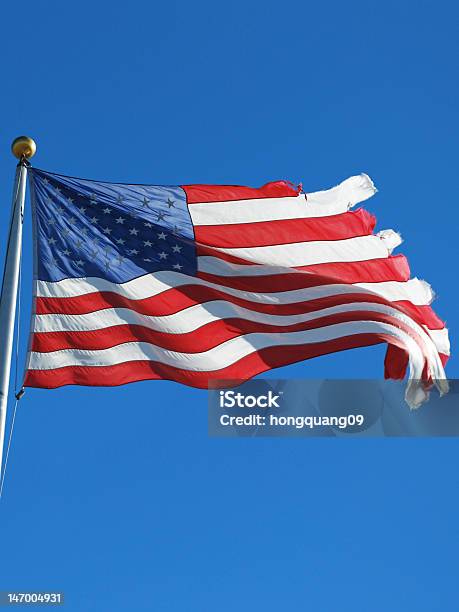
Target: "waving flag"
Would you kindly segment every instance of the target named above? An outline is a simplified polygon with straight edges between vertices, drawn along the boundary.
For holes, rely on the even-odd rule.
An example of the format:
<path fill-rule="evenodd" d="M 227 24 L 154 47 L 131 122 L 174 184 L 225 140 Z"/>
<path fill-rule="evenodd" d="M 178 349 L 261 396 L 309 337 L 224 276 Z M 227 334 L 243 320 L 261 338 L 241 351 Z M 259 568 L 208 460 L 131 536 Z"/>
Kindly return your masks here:
<path fill-rule="evenodd" d="M 387 230 L 374 234 L 375 218 L 363 209 L 350 209 L 377 191 L 366 175 L 352 177 L 331 190 L 306 194 L 285 181 L 271 182 L 260 188 L 208 185 L 166 186 L 115 184 L 72 178 L 31 169 L 35 244 L 35 292 L 31 339 L 25 385 L 52 388 L 70 384 L 111 386 L 147 379 L 168 379 L 198 387 L 206 387 L 211 380 L 233 379 L 244 380 L 269 369 L 327 353 L 385 342 L 389 345 L 385 363 L 385 376 L 402 379 L 409 364 L 410 376 L 406 400 L 415 407 L 425 398 L 425 390 L 433 380 L 442 391 L 447 390 L 443 366 L 449 353 L 447 330 L 430 306 L 432 291 L 427 283 L 411 276 L 406 258 L 391 252 L 402 241 L 397 233 Z"/>

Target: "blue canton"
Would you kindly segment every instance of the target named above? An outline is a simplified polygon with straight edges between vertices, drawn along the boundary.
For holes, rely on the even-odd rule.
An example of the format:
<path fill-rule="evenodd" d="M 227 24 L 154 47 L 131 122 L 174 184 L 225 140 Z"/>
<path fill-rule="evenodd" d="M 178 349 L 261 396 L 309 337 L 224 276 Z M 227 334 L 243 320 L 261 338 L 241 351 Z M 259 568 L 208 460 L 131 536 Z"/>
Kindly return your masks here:
<path fill-rule="evenodd" d="M 176 186 L 155 186 L 106 183 L 52 174 L 32 168 L 32 193 L 37 253 L 36 273 L 39 280 L 58 281 L 66 278 L 99 277 L 120 284 L 145 274 L 162 270 L 169 270 L 190 275 L 196 274 L 197 264 L 193 227 L 188 209 L 184 190 Z"/>

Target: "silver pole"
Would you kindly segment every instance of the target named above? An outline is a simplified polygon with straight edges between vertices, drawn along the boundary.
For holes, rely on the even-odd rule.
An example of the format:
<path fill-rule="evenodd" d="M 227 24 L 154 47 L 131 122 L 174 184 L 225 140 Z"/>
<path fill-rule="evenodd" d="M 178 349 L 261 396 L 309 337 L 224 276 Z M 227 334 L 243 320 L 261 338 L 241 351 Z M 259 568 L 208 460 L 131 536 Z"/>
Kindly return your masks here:
<path fill-rule="evenodd" d="M 19 270 L 22 241 L 22 228 L 28 163 L 26 157 L 31 157 L 35 151 L 35 143 L 25 137 L 20 137 L 14 141 L 12 146 L 13 152 L 20 159 L 16 172 L 13 195 L 11 218 L 7 244 L 3 278 L 0 297 L 0 471 L 1 473 L 8 397 L 15 319 L 16 304 L 18 289 Z M 28 145 L 28 149 L 24 147 Z"/>

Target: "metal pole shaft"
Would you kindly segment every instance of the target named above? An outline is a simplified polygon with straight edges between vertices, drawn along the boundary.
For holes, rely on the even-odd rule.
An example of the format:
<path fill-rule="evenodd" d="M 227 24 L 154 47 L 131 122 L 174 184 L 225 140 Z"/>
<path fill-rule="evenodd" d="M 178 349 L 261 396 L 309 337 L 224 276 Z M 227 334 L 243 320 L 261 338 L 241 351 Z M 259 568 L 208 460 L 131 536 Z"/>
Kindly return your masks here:
<path fill-rule="evenodd" d="M 22 240 L 22 230 L 27 172 L 27 164 L 26 160 L 21 160 L 17 167 L 14 186 L 11 219 L 7 245 L 3 278 L 0 299 L 0 472 L 1 472 L 5 431 L 10 374 L 14 332 L 16 305 L 18 286 L 20 259 Z"/>

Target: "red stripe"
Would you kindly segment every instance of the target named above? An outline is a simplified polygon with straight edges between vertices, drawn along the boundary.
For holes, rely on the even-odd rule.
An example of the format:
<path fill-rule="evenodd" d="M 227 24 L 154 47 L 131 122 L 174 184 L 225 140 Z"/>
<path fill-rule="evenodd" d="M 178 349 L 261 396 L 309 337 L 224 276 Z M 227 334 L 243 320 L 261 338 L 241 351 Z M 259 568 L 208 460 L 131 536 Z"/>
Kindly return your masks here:
<path fill-rule="evenodd" d="M 84 314 L 112 307 L 129 308 L 143 314 L 158 315 L 165 315 L 177 312 L 192 305 L 218 299 L 245 306 L 258 311 L 257 304 L 251 301 L 233 296 L 218 289 L 199 285 L 193 283 L 175 288 L 170 288 L 154 296 L 137 300 L 128 298 L 114 292 L 95 292 L 72 297 L 36 297 L 36 314 Z M 303 282 L 301 288 L 306 288 L 329 284 L 328 280 L 302 274 Z M 276 310 L 285 306 L 289 307 L 289 304 L 281 305 L 271 304 Z M 271 287 L 271 291 L 277 291 L 274 283 Z M 259 304 L 259 305 L 262 309 L 264 304 Z"/>
<path fill-rule="evenodd" d="M 198 203 L 230 201 L 251 199 L 293 197 L 297 196 L 301 190 L 301 186 L 295 186 L 291 183 L 287 181 L 277 181 L 275 182 L 270 182 L 259 188 L 254 188 L 242 186 L 228 185 L 209 185 L 203 184 L 181 185 L 187 196 L 188 204 Z"/>
<path fill-rule="evenodd" d="M 194 226 L 196 240 L 201 243 L 222 248 L 236 248 L 266 246 L 308 241 L 339 240 L 372 234 L 376 221 L 375 217 L 363 209 L 353 212 L 348 212 L 327 217 L 290 219 L 251 223 Z"/>
<path fill-rule="evenodd" d="M 425 305 L 419 306 L 406 301 L 400 301 L 392 303 L 402 309 L 415 321 L 426 326 L 432 330 L 439 330 L 445 328 L 445 324 L 437 315 L 434 311 L 431 306 Z"/>
<path fill-rule="evenodd" d="M 298 270 L 337 279 L 342 283 L 376 282 L 391 281 L 399 281 L 403 282 L 409 280 L 410 276 L 410 269 L 406 257 L 402 254 L 386 257 L 388 258 L 375 259 L 357 262 L 349 262 L 327 263 L 298 267 Z"/>
<path fill-rule="evenodd" d="M 382 336 L 378 337 L 371 334 L 362 334 L 338 339 L 323 344 L 292 346 L 287 347 L 279 346 L 267 348 L 247 356 L 231 366 L 211 372 L 192 372 L 155 362 L 147 361 L 127 362 L 113 366 L 99 367 L 67 367 L 51 370 L 31 370 L 27 372 L 24 385 L 28 387 L 37 387 L 50 389 L 68 385 L 107 386 L 116 386 L 146 380 L 169 380 L 199 388 L 215 388 L 228 386 L 251 378 L 268 370 L 288 365 L 312 358 L 345 350 L 378 344 L 388 340 Z M 443 360 L 446 356 L 439 355 Z"/>
<path fill-rule="evenodd" d="M 410 279 L 410 271 L 407 259 L 404 255 L 397 255 L 382 259 L 378 259 L 359 262 L 328 263 L 306 266 L 300 270 L 306 274 L 312 274 L 319 278 L 318 285 L 320 282 L 320 277 L 327 278 L 326 284 L 366 283 L 392 281 L 404 282 Z M 200 271 L 197 275 L 204 280 L 225 286 L 254 292 L 265 291 L 273 291 L 273 286 L 284 290 L 300 288 L 304 285 L 303 275 L 287 273 L 275 275 L 257 276 L 225 276 L 215 275 Z"/>
<path fill-rule="evenodd" d="M 36 314 L 84 314 L 108 308 L 127 308 L 142 314 L 157 316 L 173 314 L 193 305 L 215 300 L 223 300 L 259 312 L 274 314 L 300 314 L 335 305 L 348 303 L 369 301 L 375 303 L 390 305 L 390 303 L 381 296 L 358 293 L 354 294 L 341 294 L 293 303 L 282 304 L 272 303 L 257 303 L 241 298 L 233 296 L 216 289 L 194 285 L 185 285 L 178 288 L 172 288 L 158 295 L 143 299 L 133 300 L 112 292 L 96 292 L 76 297 L 66 298 L 36 298 Z"/>
<path fill-rule="evenodd" d="M 405 256 L 401 254 L 382 259 L 359 262 L 350 262 L 323 264 L 303 267 L 302 271 L 311 275 L 305 282 L 305 277 L 301 274 L 285 274 L 261 276 L 226 276 L 215 275 L 203 272 L 198 272 L 198 277 L 206 281 L 235 289 L 254 292 L 266 292 L 294 290 L 313 286 L 333 284 L 387 282 L 385 281 L 407 282 L 410 278 L 410 271 L 408 262 Z M 443 329 L 445 324 L 429 305 L 415 305 L 407 301 L 395 302 L 418 322 L 426 325 L 431 329 Z M 373 301 L 372 295 L 369 301 Z M 315 278 L 315 282 L 310 281 Z"/>
<path fill-rule="evenodd" d="M 389 344 L 387 348 L 384 364 L 384 375 L 385 379 L 403 380 L 406 374 L 409 362 L 409 356 L 406 350 L 398 346 L 391 344 Z M 439 356 L 443 366 L 445 368 L 450 356 L 439 352 Z"/>
<path fill-rule="evenodd" d="M 183 288 L 183 292 L 172 289 L 158 296 L 141 300 L 130 300 L 114 293 L 92 293 L 76 298 L 37 298 L 37 312 L 43 314 L 83 314 L 107 308 L 128 308 L 141 314 L 157 316 L 172 314 L 195 304 L 205 303 L 203 294 L 192 296 L 197 287 L 192 285 Z M 343 304 L 358 303 L 369 301 L 376 303 L 388 305 L 390 303 L 378 296 L 371 296 L 370 301 L 366 295 L 358 294 L 331 296 L 294 304 L 258 304 L 230 296 L 224 296 L 221 292 L 214 290 L 208 290 L 207 301 L 223 297 L 230 303 L 248 308 L 253 311 L 279 315 L 300 314 Z M 420 324 L 426 325 L 430 329 L 443 329 L 444 325 L 429 306 L 415 306 L 409 302 L 400 301 L 390 304 L 409 316 Z"/>
<path fill-rule="evenodd" d="M 407 281 L 410 277 L 410 270 L 408 261 L 403 253 L 385 258 L 372 259 L 355 262 L 334 262 L 292 267 L 290 269 L 326 277 L 330 279 L 335 279 L 340 283 L 377 282 L 388 280 Z M 263 265 L 255 262 L 246 260 L 218 250 L 217 248 L 197 243 L 196 248 L 198 256 L 210 256 L 229 263 L 248 266 Z M 198 271 L 200 266 L 198 257 Z"/>
<path fill-rule="evenodd" d="M 450 355 L 446 355 L 446 354 L 439 353 L 439 354 L 443 367 L 445 367 L 450 357 Z"/>
<path fill-rule="evenodd" d="M 259 312 L 278 315 L 299 314 L 305 313 L 328 307 L 356 302 L 370 302 L 394 306 L 399 308 L 419 323 L 425 324 L 432 329 L 442 329 L 444 325 L 429 306 L 415 306 L 409 302 L 403 301 L 391 303 L 380 296 L 374 295 L 366 295 L 361 293 L 329 296 L 307 301 L 288 304 L 269 304 L 257 303 L 232 296 L 215 289 L 193 285 L 186 285 L 178 289 L 172 288 L 156 296 L 139 300 L 132 300 L 111 292 L 98 292 L 70 298 L 36 298 L 36 314 L 85 314 L 109 308 L 128 308 L 140 314 L 155 316 L 163 316 L 175 313 L 194 305 L 214 300 L 222 300 Z"/>
<path fill-rule="evenodd" d="M 232 338 L 251 333 L 283 333 L 309 330 L 350 321 L 377 321 L 389 324 L 401 329 L 412 336 L 419 337 L 410 328 L 395 318 L 388 315 L 363 310 L 352 312 L 345 312 L 321 317 L 314 320 L 283 326 L 259 323 L 243 319 L 235 318 L 224 319 L 211 322 L 191 332 L 176 334 L 156 331 L 141 325 L 120 325 L 91 331 L 37 332 L 33 334 L 32 345 L 32 350 L 42 353 L 68 349 L 101 350 L 129 342 L 147 342 L 169 350 L 190 353 L 204 352 Z"/>
<path fill-rule="evenodd" d="M 196 254 L 199 256 L 212 256 L 227 262 L 232 263 L 244 265 L 263 265 L 261 264 L 257 264 L 251 261 L 248 261 L 238 257 L 219 251 L 217 248 L 208 246 L 201 243 L 196 243 Z M 199 266 L 199 258 L 198 260 L 198 268 Z"/>
<path fill-rule="evenodd" d="M 388 345 L 384 362 L 385 372 L 385 378 L 390 379 L 401 380 L 405 377 L 409 360 L 409 356 L 406 350 L 400 347 L 393 345 Z"/>
<path fill-rule="evenodd" d="M 367 334 L 360 334 L 333 340 L 329 342 L 285 347 L 281 346 L 269 347 L 248 355 L 227 367 L 210 372 L 193 372 L 177 368 L 158 362 L 148 361 L 126 362 L 118 365 L 90 367 L 82 366 L 72 366 L 50 370 L 28 370 L 24 386 L 31 387 L 54 388 L 66 385 L 115 386 L 142 380 L 161 379 L 171 380 L 199 388 L 207 388 L 209 383 L 215 384 L 217 380 L 247 380 L 258 374 L 268 370 L 322 355 L 349 349 L 377 344 L 388 340 L 383 335 Z"/>

